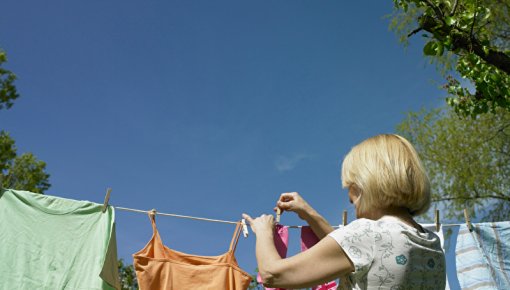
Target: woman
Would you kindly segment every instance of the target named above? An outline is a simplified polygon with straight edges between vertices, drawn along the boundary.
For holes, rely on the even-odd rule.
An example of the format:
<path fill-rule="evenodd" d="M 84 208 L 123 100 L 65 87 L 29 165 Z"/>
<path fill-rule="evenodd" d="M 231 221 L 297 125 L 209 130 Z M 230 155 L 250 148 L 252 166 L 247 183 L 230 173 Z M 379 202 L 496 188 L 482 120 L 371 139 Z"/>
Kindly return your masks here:
<path fill-rule="evenodd" d="M 341 288 L 350 289 L 444 289 L 446 276 L 445 260 L 438 236 L 422 227 L 415 221 L 414 217 L 427 211 L 430 205 L 430 188 L 428 178 L 413 146 L 404 138 L 398 135 L 382 134 L 368 139 L 354 147 L 344 159 L 342 167 L 342 186 L 348 189 L 349 200 L 355 207 L 357 219 L 348 225 L 335 230 L 297 193 L 283 193 L 278 201 L 276 206 L 284 211 L 292 211 L 309 224 L 314 232 L 321 240 L 313 248 L 289 258 L 283 259 L 279 256 L 273 242 L 273 234 L 274 220 L 272 215 L 263 215 L 254 219 L 243 213 L 256 236 L 256 255 L 260 274 L 266 287 L 301 288 L 314 286 L 341 277 Z"/>

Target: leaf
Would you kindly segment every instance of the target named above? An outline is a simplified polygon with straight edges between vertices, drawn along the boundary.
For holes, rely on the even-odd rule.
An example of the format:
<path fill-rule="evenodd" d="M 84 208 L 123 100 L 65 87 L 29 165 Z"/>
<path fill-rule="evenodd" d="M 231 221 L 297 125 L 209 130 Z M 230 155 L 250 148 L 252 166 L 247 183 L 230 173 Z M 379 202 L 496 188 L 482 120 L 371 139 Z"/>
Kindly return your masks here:
<path fill-rule="evenodd" d="M 510 216 L 510 205 L 507 194 L 510 189 L 510 158 L 508 151 L 510 140 L 507 136 L 510 132 L 510 112 L 503 109 L 494 108 L 494 104 L 485 102 L 463 107 L 456 106 L 439 110 L 423 110 L 413 114 L 409 113 L 406 118 L 398 127 L 398 132 L 412 142 L 422 160 L 430 178 L 433 199 L 454 198 L 442 204 L 445 211 L 445 216 L 462 218 L 462 211 L 457 209 L 465 207 L 468 200 L 474 206 L 473 210 L 480 214 L 481 218 L 493 220 L 507 220 Z M 503 199 L 480 198 L 480 196 L 501 195 Z M 450 105 L 458 104 L 458 99 L 448 99 Z M 477 118 L 460 118 L 455 112 L 469 116 Z M 484 113 L 491 109 L 492 113 Z"/>
<path fill-rule="evenodd" d="M 482 47 L 485 54 L 486 55 L 490 54 L 489 53 L 489 47 L 485 46 Z"/>
<path fill-rule="evenodd" d="M 451 26 L 455 24 L 457 22 L 456 18 L 452 17 L 446 17 L 445 21 L 447 25 Z"/>
<path fill-rule="evenodd" d="M 442 56 L 444 52 L 444 47 L 443 43 L 439 42 L 438 42 L 436 46 L 436 56 Z"/>
<path fill-rule="evenodd" d="M 436 55 L 437 42 L 435 41 L 430 41 L 424 46 L 423 51 L 424 54 L 429 56 L 433 56 Z"/>

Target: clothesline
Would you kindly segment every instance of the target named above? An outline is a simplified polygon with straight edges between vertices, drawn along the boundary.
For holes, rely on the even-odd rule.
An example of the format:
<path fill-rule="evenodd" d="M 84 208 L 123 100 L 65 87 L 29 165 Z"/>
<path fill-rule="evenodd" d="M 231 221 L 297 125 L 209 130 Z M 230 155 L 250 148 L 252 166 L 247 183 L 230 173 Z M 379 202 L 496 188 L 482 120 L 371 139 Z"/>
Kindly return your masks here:
<path fill-rule="evenodd" d="M 153 212 L 157 215 L 170 216 L 174 217 L 191 219 L 198 220 L 223 223 L 233 224 L 237 224 L 241 223 L 239 220 L 239 222 L 223 220 L 198 217 L 183 215 L 167 213 L 165 213 L 149 210 L 149 211 L 134 209 L 122 207 L 114 206 L 115 209 L 119 209 L 120 210 L 136 212 L 145 213 L 149 214 L 149 213 Z"/>
<path fill-rule="evenodd" d="M 238 224 L 242 222 L 240 222 L 223 220 L 206 218 L 201 217 L 197 217 L 185 215 L 176 214 L 168 213 L 164 213 L 155 211 L 153 212 L 157 215 L 170 216 L 174 217 L 191 219 L 196 220 L 200 220 L 204 221 L 215 222 L 231 224 Z M 123 207 L 113 206 L 115 209 L 134 212 L 144 213 L 148 214 L 154 211 L 152 210 L 143 210 L 127 208 Z M 290 225 L 292 226 L 287 226 L 290 228 L 301 228 L 304 226 Z M 334 226 L 334 228 L 338 228 L 338 226 Z"/>
<path fill-rule="evenodd" d="M 154 210 L 142 210 L 123 207 L 115 206 L 113 206 L 115 209 L 134 212 L 144 213 L 148 214 L 152 212 L 157 215 L 167 216 L 197 220 L 205 221 L 222 223 L 231 224 L 239 224 L 242 222 L 240 221 L 230 221 L 226 220 L 214 219 L 199 217 L 184 215 L 168 213 L 158 212 Z M 300 225 L 291 225 L 286 227 L 290 228 L 301 228 L 304 226 Z M 459 224 L 440 224 L 443 226 L 457 226 L 461 224 Z M 333 228 L 338 228 L 341 226 L 333 226 Z"/>

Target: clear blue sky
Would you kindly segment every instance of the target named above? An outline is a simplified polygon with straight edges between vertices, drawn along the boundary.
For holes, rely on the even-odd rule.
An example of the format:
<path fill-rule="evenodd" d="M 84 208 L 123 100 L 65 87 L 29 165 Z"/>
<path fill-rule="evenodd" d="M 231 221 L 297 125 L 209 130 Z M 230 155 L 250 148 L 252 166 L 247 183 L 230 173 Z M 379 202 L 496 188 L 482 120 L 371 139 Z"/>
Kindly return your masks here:
<path fill-rule="evenodd" d="M 111 201 L 113 205 L 230 220 L 240 219 L 242 212 L 257 215 L 271 212 L 280 192 L 298 191 L 333 224 L 341 223 L 341 212 L 348 208 L 350 221 L 354 216 L 339 177 L 341 160 L 353 145 L 375 134 L 393 132 L 407 111 L 442 105 L 444 94 L 437 86 L 442 82 L 434 68 L 423 58 L 419 36 L 404 50 L 383 17 L 392 11 L 392 1 L 313 1 L 309 0 L 247 1 L 232 0 L 100 1 L 34 1 L 4 0 L 0 22 L 0 47 L 7 51 L 9 60 L 6 66 L 18 75 L 17 86 L 21 95 L 11 110 L 0 112 L 0 128 L 8 131 L 16 141 L 19 153 L 31 152 L 46 162 L 52 186 L 47 194 L 102 203 L 107 186 L 113 188 Z M 234 226 L 158 216 L 158 224 L 163 240 L 169 247 L 194 254 L 217 255 L 227 250 Z M 143 247 L 150 237 L 150 220 L 143 214 L 117 211 L 118 256 L 131 263 L 131 254 Z M 253 234 L 240 242 L 237 254 L 240 266 L 251 273 L 256 268 Z M 284 215 L 281 223 L 301 224 L 294 216 Z M 291 244 L 298 248 L 298 231 L 292 233 Z"/>

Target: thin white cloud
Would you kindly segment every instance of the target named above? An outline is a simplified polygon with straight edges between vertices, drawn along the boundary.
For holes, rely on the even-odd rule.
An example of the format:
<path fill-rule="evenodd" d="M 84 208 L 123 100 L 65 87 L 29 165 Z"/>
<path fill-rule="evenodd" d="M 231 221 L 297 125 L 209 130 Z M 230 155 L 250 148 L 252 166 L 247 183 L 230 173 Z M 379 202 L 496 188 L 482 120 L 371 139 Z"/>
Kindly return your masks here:
<path fill-rule="evenodd" d="M 289 156 L 280 156 L 276 159 L 275 163 L 275 167 L 278 172 L 283 172 L 292 170 L 296 168 L 300 162 L 304 160 L 311 159 L 311 155 L 305 154 L 295 154 L 297 155 Z"/>

